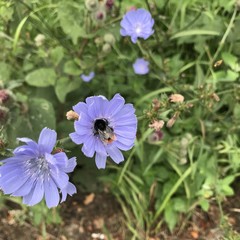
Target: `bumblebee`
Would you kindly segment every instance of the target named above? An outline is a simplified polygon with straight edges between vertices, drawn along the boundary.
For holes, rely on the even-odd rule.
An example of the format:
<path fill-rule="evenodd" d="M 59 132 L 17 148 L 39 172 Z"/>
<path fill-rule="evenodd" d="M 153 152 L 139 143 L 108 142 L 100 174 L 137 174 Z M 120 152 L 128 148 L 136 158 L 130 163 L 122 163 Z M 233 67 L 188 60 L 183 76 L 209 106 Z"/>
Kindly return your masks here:
<path fill-rule="evenodd" d="M 109 144 L 116 140 L 116 137 L 114 133 L 113 128 L 109 127 L 109 123 L 106 118 L 105 120 L 103 117 L 103 119 L 99 119 L 95 120 L 94 125 L 94 131 L 95 131 L 94 135 L 99 135 L 101 141 L 105 144 Z"/>

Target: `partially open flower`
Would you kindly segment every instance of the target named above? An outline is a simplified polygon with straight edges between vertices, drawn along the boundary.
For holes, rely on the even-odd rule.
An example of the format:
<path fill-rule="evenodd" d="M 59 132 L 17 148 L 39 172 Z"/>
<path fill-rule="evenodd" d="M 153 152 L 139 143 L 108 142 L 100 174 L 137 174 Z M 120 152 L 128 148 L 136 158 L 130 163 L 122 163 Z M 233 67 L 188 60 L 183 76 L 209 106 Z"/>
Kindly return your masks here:
<path fill-rule="evenodd" d="M 183 96 L 180 94 L 173 94 L 169 97 L 169 101 L 174 103 L 179 102 L 180 102 L 180 103 L 184 101 L 184 96 Z"/>

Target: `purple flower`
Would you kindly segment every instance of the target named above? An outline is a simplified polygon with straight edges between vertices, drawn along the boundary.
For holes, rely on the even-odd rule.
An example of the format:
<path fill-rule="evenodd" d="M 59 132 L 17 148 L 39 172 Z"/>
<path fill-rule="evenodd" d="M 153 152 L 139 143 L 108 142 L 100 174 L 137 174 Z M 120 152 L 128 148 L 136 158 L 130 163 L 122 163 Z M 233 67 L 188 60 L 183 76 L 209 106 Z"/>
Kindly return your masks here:
<path fill-rule="evenodd" d="M 149 62 L 143 59 L 143 58 L 140 58 L 136 59 L 136 60 L 133 65 L 133 67 L 135 74 L 142 75 L 144 75 L 148 73 L 149 71 L 149 66 L 148 68 Z"/>
<path fill-rule="evenodd" d="M 95 74 L 93 71 L 88 74 L 90 75 L 87 75 L 81 74 L 81 77 L 84 82 L 89 82 L 94 78 Z"/>
<path fill-rule="evenodd" d="M 87 97 L 86 102 L 80 102 L 72 108 L 79 114 L 79 119 L 75 121 L 74 126 L 76 132 L 71 133 L 70 136 L 73 142 L 77 144 L 83 144 L 82 151 L 87 157 L 93 157 L 95 153 L 95 161 L 98 169 L 105 168 L 107 156 L 111 157 L 116 164 L 121 163 L 124 159 L 121 150 L 127 151 L 133 147 L 136 136 L 137 124 L 137 119 L 135 114 L 135 110 L 132 104 L 125 104 L 125 100 L 120 94 L 116 94 L 110 101 L 103 96 L 99 96 Z"/>
<path fill-rule="evenodd" d="M 65 153 L 61 152 L 54 154 L 51 153 L 55 145 L 57 136 L 56 131 L 46 128 L 44 128 L 41 132 L 37 143 L 31 139 L 27 138 L 19 138 L 18 140 L 26 143 L 25 145 L 18 147 L 14 150 L 14 156 L 3 160 L 4 164 L 0 166 L 0 189 L 2 189 L 5 194 L 11 194 L 11 196 L 19 196 L 23 197 L 23 203 L 32 206 L 40 202 L 44 197 L 48 208 L 57 206 L 60 200 L 59 189 L 61 193 L 61 202 L 66 201 L 67 194 L 71 195 L 77 192 L 74 185 L 69 182 L 69 178 L 66 173 L 72 172 L 76 165 L 76 161 L 75 157 L 68 159 Z"/>
<path fill-rule="evenodd" d="M 133 43 L 137 43 L 137 37 L 142 38 L 145 40 L 151 36 L 154 32 L 153 28 L 152 30 L 154 24 L 154 20 L 151 15 L 147 10 L 143 9 L 136 9 L 138 10 L 133 10 L 129 11 L 124 15 L 122 20 L 120 24 L 121 25 L 120 34 L 123 36 L 130 36 Z"/>

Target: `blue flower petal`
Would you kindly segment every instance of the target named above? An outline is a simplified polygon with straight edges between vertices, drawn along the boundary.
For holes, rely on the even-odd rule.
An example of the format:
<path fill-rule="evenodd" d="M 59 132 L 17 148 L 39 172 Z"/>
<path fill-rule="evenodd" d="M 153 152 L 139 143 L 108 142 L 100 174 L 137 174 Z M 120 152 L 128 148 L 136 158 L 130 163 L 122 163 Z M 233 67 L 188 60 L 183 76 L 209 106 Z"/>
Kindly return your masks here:
<path fill-rule="evenodd" d="M 122 153 L 116 146 L 112 145 L 107 147 L 107 152 L 111 158 L 112 158 L 114 162 L 118 164 L 123 161 L 124 161 L 124 158 Z"/>
<path fill-rule="evenodd" d="M 95 160 L 96 165 L 98 169 L 105 169 L 106 165 L 106 158 L 108 158 L 104 155 L 103 155 L 96 153 Z"/>
<path fill-rule="evenodd" d="M 46 203 L 48 208 L 56 207 L 59 203 L 60 198 L 58 190 L 56 185 L 52 179 L 50 177 L 49 179 L 44 181 L 44 185 L 45 197 Z"/>
<path fill-rule="evenodd" d="M 68 193 L 70 196 L 71 196 L 77 192 L 77 190 L 75 186 L 70 182 L 69 182 L 67 186 L 68 187 L 66 187 L 61 191 L 62 195 L 61 203 L 65 201 Z"/>
<path fill-rule="evenodd" d="M 47 128 L 44 128 L 41 132 L 38 141 L 38 143 L 40 150 L 41 153 L 47 152 L 45 153 L 51 153 L 56 143 L 57 137 L 57 135 L 55 131 Z"/>

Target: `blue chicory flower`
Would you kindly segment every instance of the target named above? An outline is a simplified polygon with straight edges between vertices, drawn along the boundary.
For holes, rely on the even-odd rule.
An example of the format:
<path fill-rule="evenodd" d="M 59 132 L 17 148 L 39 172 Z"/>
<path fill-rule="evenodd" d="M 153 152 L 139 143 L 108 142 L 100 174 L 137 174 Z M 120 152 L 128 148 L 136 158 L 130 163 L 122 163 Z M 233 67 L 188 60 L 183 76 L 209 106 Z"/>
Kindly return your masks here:
<path fill-rule="evenodd" d="M 87 75 L 81 74 L 81 77 L 84 82 L 89 82 L 95 77 L 95 73 L 93 71 L 88 74 L 90 75 Z"/>
<path fill-rule="evenodd" d="M 144 75 L 148 73 L 149 71 L 149 66 L 148 68 L 149 62 L 143 59 L 143 58 L 140 58 L 136 59 L 136 60 L 133 65 L 133 67 L 135 74 L 142 75 Z"/>
<path fill-rule="evenodd" d="M 133 43 L 137 43 L 137 37 L 142 38 L 145 40 L 151 36 L 154 32 L 153 28 L 152 30 L 154 24 L 154 20 L 151 15 L 147 10 L 143 9 L 138 9 L 134 10 L 129 11 L 124 15 L 122 20 L 120 24 L 121 25 L 120 34 L 123 36 L 130 36 Z"/>
<path fill-rule="evenodd" d="M 105 168 L 107 156 L 113 159 L 114 162 L 118 164 L 124 160 L 121 150 L 127 151 L 133 147 L 136 136 L 137 124 L 137 119 L 135 114 L 135 110 L 132 104 L 125 104 L 125 100 L 120 94 L 116 94 L 110 101 L 103 96 L 99 96 L 87 97 L 86 102 L 80 102 L 72 108 L 73 110 L 78 113 L 79 117 L 74 123 L 75 132 L 71 133 L 70 136 L 73 142 L 77 144 L 83 144 L 82 151 L 87 157 L 93 157 L 96 151 L 95 160 L 97 168 Z"/>
<path fill-rule="evenodd" d="M 0 166 L 0 189 L 2 189 L 5 194 L 11 194 L 11 196 L 18 196 L 23 197 L 23 203 L 27 205 L 32 206 L 40 202 L 44 197 L 48 208 L 57 206 L 60 200 L 59 189 L 61 193 L 61 202 L 66 201 L 67 194 L 71 195 L 76 193 L 76 188 L 69 180 L 67 173 L 72 172 L 76 165 L 76 161 L 75 157 L 68 159 L 65 153 L 61 152 L 54 154 L 51 153 L 56 143 L 57 135 L 55 131 L 47 128 L 44 128 L 41 132 L 37 143 L 31 139 L 27 138 L 19 138 L 18 140 L 27 144 L 19 147 L 14 150 L 14 156 L 3 160 L 2 159 L 3 165 Z"/>

